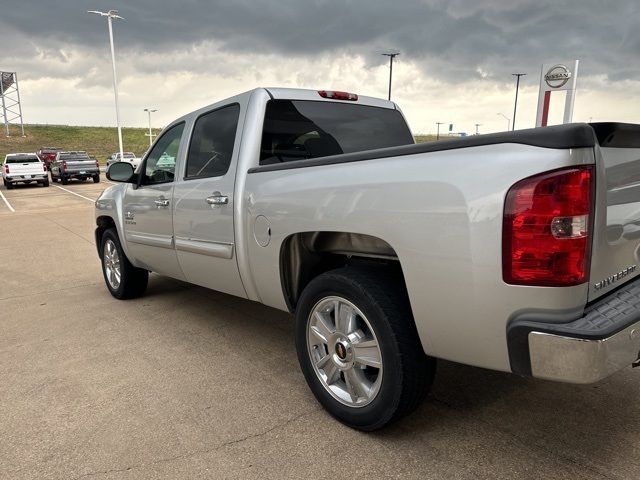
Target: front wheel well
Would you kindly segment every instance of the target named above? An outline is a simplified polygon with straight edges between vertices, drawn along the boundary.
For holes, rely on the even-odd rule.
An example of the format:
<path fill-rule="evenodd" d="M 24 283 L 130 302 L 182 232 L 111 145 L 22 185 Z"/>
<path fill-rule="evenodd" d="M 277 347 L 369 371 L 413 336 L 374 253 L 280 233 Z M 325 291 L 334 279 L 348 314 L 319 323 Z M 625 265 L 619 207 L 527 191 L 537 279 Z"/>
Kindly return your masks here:
<path fill-rule="evenodd" d="M 296 233 L 286 238 L 281 247 L 280 258 L 280 275 L 284 297 L 290 311 L 294 312 L 302 292 L 311 280 L 325 272 L 347 266 L 364 266 L 378 268 L 398 281 L 406 293 L 406 287 L 401 265 L 397 253 L 386 241 L 370 235 L 347 232 L 323 232 L 317 231 Z"/>
<path fill-rule="evenodd" d="M 106 215 L 97 217 L 96 222 L 95 239 L 96 243 L 96 247 L 100 256 L 101 253 L 100 251 L 102 238 L 105 231 L 111 228 L 116 228 L 116 224 L 112 217 Z"/>

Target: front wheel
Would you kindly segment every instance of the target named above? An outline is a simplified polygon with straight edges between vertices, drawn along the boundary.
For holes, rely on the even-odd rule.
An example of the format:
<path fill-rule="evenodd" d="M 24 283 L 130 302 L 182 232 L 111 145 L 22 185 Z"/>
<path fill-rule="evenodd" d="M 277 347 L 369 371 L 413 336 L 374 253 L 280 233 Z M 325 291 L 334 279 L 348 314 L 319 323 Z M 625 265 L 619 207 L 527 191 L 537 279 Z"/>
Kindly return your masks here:
<path fill-rule="evenodd" d="M 365 431 L 376 430 L 414 410 L 426 396 L 433 380 L 436 364 L 434 359 L 424 354 L 413 320 L 406 292 L 398 286 L 403 281 L 376 269 L 364 269 L 348 267 L 325 273 L 312 280 L 302 293 L 296 313 L 296 344 L 299 362 L 307 383 L 318 400 L 331 414 L 350 427 Z"/>
<path fill-rule="evenodd" d="M 116 298 L 121 299 L 129 299 L 138 297 L 144 294 L 148 281 L 148 271 L 136 267 L 131 264 L 125 255 L 119 240 L 116 230 L 112 228 L 105 231 L 102 237 L 101 248 L 102 269 L 106 285 L 111 294 Z"/>

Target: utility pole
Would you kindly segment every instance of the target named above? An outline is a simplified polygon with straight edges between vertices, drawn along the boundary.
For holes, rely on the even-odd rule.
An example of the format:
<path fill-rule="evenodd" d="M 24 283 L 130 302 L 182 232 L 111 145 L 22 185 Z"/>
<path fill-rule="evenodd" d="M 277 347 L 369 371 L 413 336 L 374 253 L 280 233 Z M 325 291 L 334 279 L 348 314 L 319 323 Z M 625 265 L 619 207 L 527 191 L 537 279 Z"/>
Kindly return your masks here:
<path fill-rule="evenodd" d="M 483 125 L 481 124 L 476 123 L 475 125 L 476 129 L 475 131 L 475 135 L 479 135 L 479 127 Z"/>
<path fill-rule="evenodd" d="M 391 100 L 392 77 L 393 66 L 393 62 L 394 58 L 400 54 L 399 52 L 393 52 L 391 53 L 385 53 L 381 54 L 384 56 L 388 56 L 390 61 L 390 66 L 389 77 L 388 96 L 388 100 Z"/>
<path fill-rule="evenodd" d="M 437 126 L 437 136 L 436 140 L 439 140 L 440 130 L 440 125 L 444 124 L 446 122 L 436 122 Z"/>
<path fill-rule="evenodd" d="M 145 108 L 144 111 L 148 112 L 148 122 L 149 132 L 145 135 L 149 136 L 149 146 L 151 147 L 153 142 L 153 138 L 157 135 L 153 135 L 151 125 L 151 113 L 153 112 L 157 112 L 157 109 L 151 109 Z"/>
<path fill-rule="evenodd" d="M 514 107 L 514 111 L 512 125 L 512 130 L 515 130 L 516 116 L 517 109 L 518 95 L 519 88 L 520 78 L 521 77 L 526 75 L 526 73 L 514 73 L 513 76 L 516 76 L 517 79 L 516 84 L 515 102 Z"/>
<path fill-rule="evenodd" d="M 120 159 L 124 158 L 123 153 L 123 146 L 119 107 L 118 94 L 118 86 L 116 70 L 112 22 L 113 19 L 125 19 L 117 14 L 118 10 L 109 10 L 108 12 L 94 11 L 88 11 L 87 13 L 97 14 L 98 15 L 107 17 L 112 61 L 113 79 L 115 100 L 116 114 L 117 128 L 119 145 L 120 155 Z"/>

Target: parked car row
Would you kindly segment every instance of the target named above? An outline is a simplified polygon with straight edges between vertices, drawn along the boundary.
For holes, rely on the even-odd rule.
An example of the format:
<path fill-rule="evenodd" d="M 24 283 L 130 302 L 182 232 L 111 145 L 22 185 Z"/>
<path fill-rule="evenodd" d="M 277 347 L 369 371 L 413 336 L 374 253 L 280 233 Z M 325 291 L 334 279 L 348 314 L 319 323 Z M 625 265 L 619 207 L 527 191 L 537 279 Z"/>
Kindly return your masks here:
<path fill-rule="evenodd" d="M 67 184 L 72 179 L 85 181 L 91 178 L 95 184 L 100 182 L 100 167 L 98 162 L 84 151 L 57 151 L 51 160 L 52 149 L 42 149 L 36 153 L 14 153 L 6 155 L 2 167 L 2 176 L 5 187 L 10 190 L 16 183 L 37 183 L 43 186 L 49 186 L 49 170 L 51 175 L 51 181 L 55 182 L 59 181 L 63 184 Z M 40 156 L 46 156 L 46 162 Z"/>
<path fill-rule="evenodd" d="M 2 176 L 4 185 L 8 188 L 12 188 L 16 183 L 37 183 L 47 187 L 50 181 L 48 172 L 50 172 L 51 181 L 66 184 L 72 179 L 83 181 L 90 179 L 95 183 L 100 183 L 100 167 L 99 162 L 85 151 L 67 151 L 59 147 L 43 147 L 35 153 L 14 153 L 6 155 L 2 168 Z M 141 163 L 141 158 L 132 152 L 116 152 L 108 157 L 106 163 L 107 169 L 115 163 L 124 162 L 130 164 L 135 171 Z M 168 162 L 174 159 L 163 159 Z"/>

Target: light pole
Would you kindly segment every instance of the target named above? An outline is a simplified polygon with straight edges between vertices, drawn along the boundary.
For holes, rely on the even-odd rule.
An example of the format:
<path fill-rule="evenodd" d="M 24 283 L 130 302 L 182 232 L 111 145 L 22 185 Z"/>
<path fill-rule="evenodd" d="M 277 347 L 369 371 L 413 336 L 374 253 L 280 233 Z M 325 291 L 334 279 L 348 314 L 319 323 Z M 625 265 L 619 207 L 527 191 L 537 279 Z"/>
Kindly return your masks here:
<path fill-rule="evenodd" d="M 527 74 L 525 73 L 514 73 L 513 76 L 516 76 L 517 80 L 516 85 L 516 90 L 515 99 L 514 110 L 512 126 L 512 130 L 515 130 L 515 125 L 517 108 L 518 94 L 519 89 L 520 77 L 524 76 Z"/>
<path fill-rule="evenodd" d="M 437 126 L 437 136 L 436 140 L 439 140 L 439 138 L 440 132 L 439 134 L 440 129 L 440 125 L 444 124 L 444 122 L 436 122 Z"/>
<path fill-rule="evenodd" d="M 483 125 L 481 124 L 476 123 L 475 125 L 476 129 L 475 131 L 475 135 L 479 135 L 479 127 Z"/>
<path fill-rule="evenodd" d="M 125 19 L 117 14 L 118 10 L 110 10 L 107 12 L 93 11 L 89 11 L 86 13 L 96 14 L 102 16 L 107 17 L 111 53 L 112 61 L 113 79 L 115 100 L 117 128 L 120 154 L 120 159 L 123 159 L 123 146 L 119 107 L 116 69 L 112 22 L 113 19 Z"/>
<path fill-rule="evenodd" d="M 393 62 L 394 58 L 400 54 L 399 52 L 395 52 L 391 53 L 385 53 L 381 54 L 384 56 L 388 56 L 390 61 L 389 83 L 388 92 L 388 100 L 391 100 L 392 75 L 393 66 Z"/>
<path fill-rule="evenodd" d="M 501 116 L 507 120 L 507 130 L 505 131 L 510 131 L 511 119 L 505 115 L 501 113 L 497 113 L 497 115 Z"/>
<path fill-rule="evenodd" d="M 145 108 L 144 111 L 148 112 L 148 117 L 149 133 L 145 135 L 149 136 L 149 146 L 151 147 L 154 135 L 152 134 L 151 121 L 151 113 L 153 112 L 157 112 L 157 109 L 151 109 Z"/>

